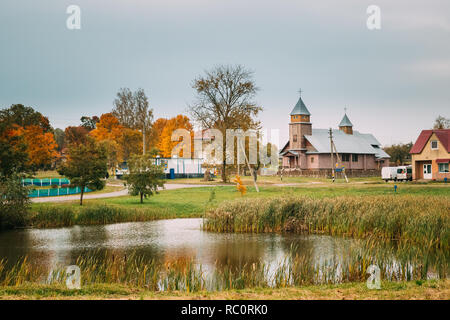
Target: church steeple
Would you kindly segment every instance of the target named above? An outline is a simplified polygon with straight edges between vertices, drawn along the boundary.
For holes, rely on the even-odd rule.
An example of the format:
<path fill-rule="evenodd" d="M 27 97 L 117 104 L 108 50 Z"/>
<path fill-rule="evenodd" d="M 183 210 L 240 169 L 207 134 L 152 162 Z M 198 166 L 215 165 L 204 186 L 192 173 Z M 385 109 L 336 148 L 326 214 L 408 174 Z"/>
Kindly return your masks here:
<path fill-rule="evenodd" d="M 300 96 L 290 115 L 291 117 L 291 122 L 304 122 L 309 123 L 310 121 L 310 113 L 303 101 L 301 97 L 301 89 L 300 92 Z"/>
<path fill-rule="evenodd" d="M 346 113 L 346 111 L 344 115 L 344 116 L 341 121 L 339 125 L 339 129 L 347 134 L 353 134 L 353 128 L 352 130 L 353 125 L 349 119 Z"/>
<path fill-rule="evenodd" d="M 305 104 L 300 96 L 297 103 L 290 114 L 291 120 L 289 126 L 290 144 L 290 150 L 304 151 L 306 147 L 306 140 L 305 135 L 312 135 L 312 125 L 310 121 L 310 113 Z"/>

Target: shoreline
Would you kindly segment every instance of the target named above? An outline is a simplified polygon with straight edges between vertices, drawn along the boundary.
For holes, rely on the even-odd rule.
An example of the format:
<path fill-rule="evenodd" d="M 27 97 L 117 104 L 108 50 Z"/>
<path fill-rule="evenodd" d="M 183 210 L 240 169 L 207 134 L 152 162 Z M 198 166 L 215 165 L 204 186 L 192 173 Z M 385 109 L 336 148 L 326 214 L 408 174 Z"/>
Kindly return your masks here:
<path fill-rule="evenodd" d="M 368 289 L 365 282 L 348 283 L 335 285 L 322 285 L 280 288 L 259 288 L 236 290 L 228 290 L 216 292 L 202 291 L 191 293 L 178 291 L 164 292 L 151 291 L 136 287 L 112 284 L 100 284 L 83 286 L 81 290 L 70 290 L 60 286 L 35 285 L 27 284 L 16 286 L 0 287 L 0 300 L 44 300 L 48 299 L 77 300 L 171 300 L 256 300 L 262 299 L 267 300 L 431 300 L 450 300 L 450 279 L 444 280 L 413 281 L 405 282 L 390 282 L 382 281 L 380 290 L 372 290 Z"/>

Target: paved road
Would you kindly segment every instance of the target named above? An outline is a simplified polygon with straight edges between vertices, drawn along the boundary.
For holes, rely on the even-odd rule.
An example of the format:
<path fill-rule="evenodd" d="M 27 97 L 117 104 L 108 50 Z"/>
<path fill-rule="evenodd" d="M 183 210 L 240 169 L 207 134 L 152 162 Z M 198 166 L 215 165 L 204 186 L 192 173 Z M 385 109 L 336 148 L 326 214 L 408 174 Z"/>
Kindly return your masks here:
<path fill-rule="evenodd" d="M 83 196 L 83 200 L 92 199 L 108 198 L 124 196 L 128 194 L 128 189 L 122 189 L 122 190 L 106 193 L 91 194 L 87 193 Z M 72 201 L 76 201 L 80 199 L 80 194 L 76 195 L 64 196 L 54 197 L 50 197 L 32 198 L 32 202 L 38 203 L 47 202 L 53 202 Z M 184 184 L 166 184 L 164 189 L 169 190 L 185 188 L 206 187 L 211 186 L 208 185 Z"/>

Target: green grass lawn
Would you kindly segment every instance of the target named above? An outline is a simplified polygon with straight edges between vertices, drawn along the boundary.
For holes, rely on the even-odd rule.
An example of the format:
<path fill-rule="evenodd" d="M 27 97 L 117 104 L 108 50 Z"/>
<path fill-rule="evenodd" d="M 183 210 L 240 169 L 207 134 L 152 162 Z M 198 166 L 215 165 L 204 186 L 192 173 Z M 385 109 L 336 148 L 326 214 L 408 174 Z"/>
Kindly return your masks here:
<path fill-rule="evenodd" d="M 139 197 L 127 196 L 112 198 L 84 200 L 85 206 L 98 205 L 106 205 L 117 206 L 127 208 L 141 208 L 164 209 L 164 210 L 181 217 L 198 217 L 203 215 L 206 206 L 210 207 L 215 207 L 222 202 L 228 200 L 232 200 L 241 198 L 240 193 L 236 190 L 235 186 L 213 186 L 209 187 L 201 187 L 170 190 L 163 190 L 158 194 L 146 200 L 141 205 L 139 202 Z M 367 195 L 381 195 L 394 194 L 394 189 L 392 184 L 380 184 L 372 185 L 368 184 L 350 185 L 341 184 L 337 185 L 317 185 L 297 186 L 291 187 L 261 186 L 258 194 L 253 187 L 248 187 L 244 198 L 274 197 L 282 195 L 292 196 L 299 195 L 306 195 L 319 198 L 326 197 L 334 197 L 348 195 L 364 196 Z M 450 186 L 438 184 L 431 185 L 426 185 L 398 184 L 397 195 L 438 195 L 450 198 Z M 78 201 L 71 202 L 51 203 L 36 203 L 31 206 L 34 208 L 41 206 L 78 206 Z M 212 190 L 215 190 L 215 199 L 212 203 L 208 203 Z"/>

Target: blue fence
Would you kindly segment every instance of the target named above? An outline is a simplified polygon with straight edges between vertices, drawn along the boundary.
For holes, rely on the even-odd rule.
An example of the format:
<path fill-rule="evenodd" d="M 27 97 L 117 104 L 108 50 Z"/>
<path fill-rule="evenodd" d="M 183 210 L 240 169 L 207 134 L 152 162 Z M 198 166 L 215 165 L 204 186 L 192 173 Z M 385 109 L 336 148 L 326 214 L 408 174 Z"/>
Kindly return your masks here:
<path fill-rule="evenodd" d="M 35 185 L 33 186 L 51 186 L 56 185 L 60 186 L 65 185 L 70 185 L 70 180 L 66 178 L 55 178 L 53 179 L 47 178 L 43 179 L 23 179 L 21 183 L 25 186 Z"/>
<path fill-rule="evenodd" d="M 74 188 L 59 188 L 41 189 L 37 189 L 30 191 L 29 196 L 30 198 L 43 197 L 50 197 L 68 195 L 80 194 L 81 192 L 81 188 L 77 187 L 72 187 Z M 92 190 L 86 187 L 85 186 L 84 192 L 92 192 Z"/>

